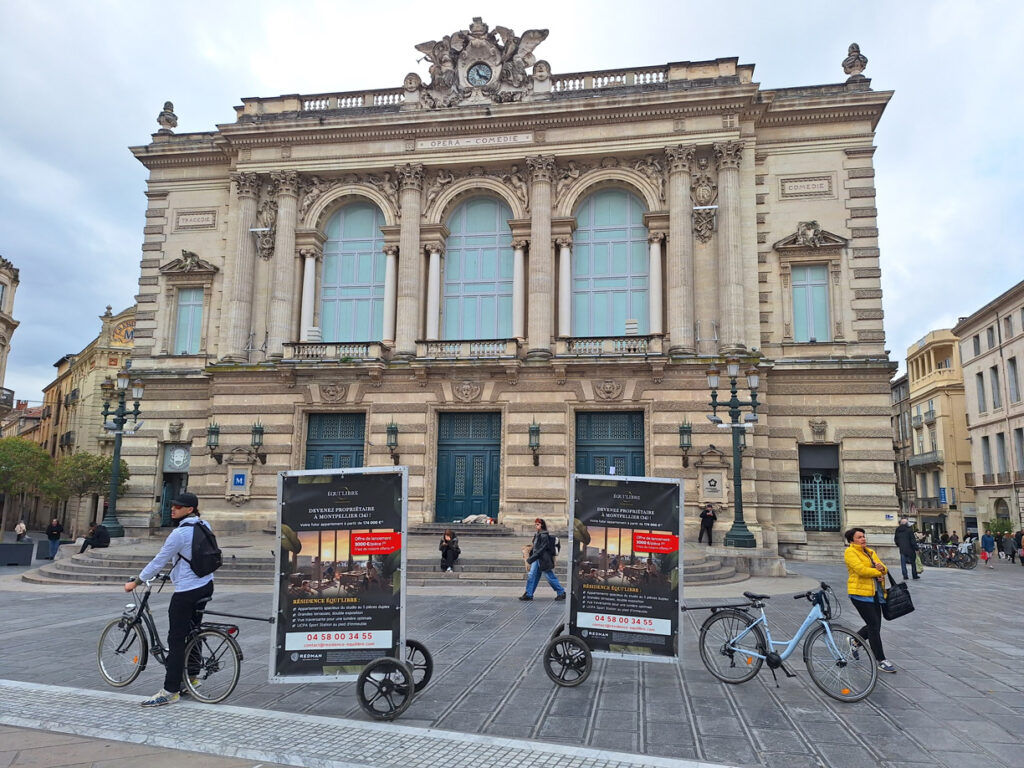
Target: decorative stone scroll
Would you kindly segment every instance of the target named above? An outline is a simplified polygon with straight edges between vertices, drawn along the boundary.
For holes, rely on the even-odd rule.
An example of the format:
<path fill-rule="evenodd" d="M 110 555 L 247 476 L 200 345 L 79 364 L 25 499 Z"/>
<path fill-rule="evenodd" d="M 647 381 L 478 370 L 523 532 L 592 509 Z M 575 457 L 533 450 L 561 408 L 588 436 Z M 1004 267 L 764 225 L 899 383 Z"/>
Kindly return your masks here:
<path fill-rule="evenodd" d="M 500 103 L 518 101 L 533 94 L 550 93 L 550 66 L 545 62 L 538 62 L 532 52 L 548 35 L 548 30 L 529 30 L 517 37 L 510 28 L 495 26 L 493 33 L 480 17 L 475 17 L 469 29 L 457 31 L 438 40 L 431 40 L 415 46 L 429 63 L 430 82 L 424 86 L 419 75 L 411 72 L 404 80 L 404 109 L 433 109 L 451 107 L 464 103 Z M 533 74 L 526 72 L 532 66 Z"/>
<path fill-rule="evenodd" d="M 709 242 L 715 230 L 717 209 L 718 191 L 717 185 L 708 172 L 709 168 L 709 161 L 707 157 L 701 157 L 697 162 L 697 172 L 694 176 L 691 185 L 691 199 L 694 207 L 693 214 L 693 223 L 694 235 L 701 244 Z"/>
<path fill-rule="evenodd" d="M 269 180 L 261 184 L 257 212 L 257 239 L 257 250 L 259 257 L 268 260 L 273 256 L 276 232 L 277 204 L 274 184 Z"/>

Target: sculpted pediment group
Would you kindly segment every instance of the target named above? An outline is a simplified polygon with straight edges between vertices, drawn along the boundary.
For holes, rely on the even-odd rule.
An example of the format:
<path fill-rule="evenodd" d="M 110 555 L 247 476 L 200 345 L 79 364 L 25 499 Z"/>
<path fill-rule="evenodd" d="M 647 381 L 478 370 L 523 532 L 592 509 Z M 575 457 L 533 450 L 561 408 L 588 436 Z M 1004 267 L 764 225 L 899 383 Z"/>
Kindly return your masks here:
<path fill-rule="evenodd" d="M 845 247 L 849 243 L 847 239 L 828 231 L 822 229 L 817 221 L 798 222 L 797 231 L 772 245 L 775 250 L 780 251 L 839 248 Z"/>

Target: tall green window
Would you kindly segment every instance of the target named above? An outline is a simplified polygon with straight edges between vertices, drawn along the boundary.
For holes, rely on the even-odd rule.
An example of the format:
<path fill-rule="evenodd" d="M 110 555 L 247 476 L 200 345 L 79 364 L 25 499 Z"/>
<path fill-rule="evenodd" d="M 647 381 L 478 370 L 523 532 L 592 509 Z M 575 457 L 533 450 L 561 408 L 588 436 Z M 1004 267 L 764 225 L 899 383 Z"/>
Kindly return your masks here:
<path fill-rule="evenodd" d="M 513 264 L 512 234 L 508 222 L 512 217 L 511 209 L 502 200 L 480 197 L 468 200 L 458 206 L 449 218 L 447 225 L 450 233 L 447 240 L 443 281 L 443 315 L 442 338 L 453 340 L 500 339 L 512 337 Z"/>
<path fill-rule="evenodd" d="M 594 336 L 620 336 L 625 334 L 627 319 L 636 319 L 640 335 L 649 333 L 649 290 L 648 231 L 643 221 L 645 207 L 639 198 L 627 191 L 611 189 L 597 192 L 589 196 L 577 211 L 572 254 L 572 334 L 577 337 Z"/>
<path fill-rule="evenodd" d="M 381 228 L 385 223 L 383 215 L 375 205 L 367 203 L 356 203 L 345 206 L 327 222 L 320 296 L 320 320 L 323 342 L 373 341 L 381 339 L 383 328 L 385 266 L 384 243 Z"/>
<path fill-rule="evenodd" d="M 828 303 L 828 268 L 823 264 L 813 266 L 792 266 L 793 313 L 793 339 L 798 342 L 825 342 L 830 341 Z"/>
<path fill-rule="evenodd" d="M 172 353 L 182 355 L 199 354 L 201 340 L 203 305 L 203 287 L 192 288 L 179 288 L 177 296 L 177 308 L 174 349 Z"/>

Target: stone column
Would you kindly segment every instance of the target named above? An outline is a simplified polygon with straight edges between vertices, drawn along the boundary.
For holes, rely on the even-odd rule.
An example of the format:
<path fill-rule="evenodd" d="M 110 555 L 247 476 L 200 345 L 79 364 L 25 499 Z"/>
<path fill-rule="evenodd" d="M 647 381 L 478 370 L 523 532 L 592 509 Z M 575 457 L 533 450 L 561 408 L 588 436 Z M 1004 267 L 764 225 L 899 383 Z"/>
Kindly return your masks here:
<path fill-rule="evenodd" d="M 526 294 L 525 279 L 525 250 L 529 244 L 529 240 L 521 239 L 511 242 L 514 249 L 513 274 L 512 334 L 514 338 L 521 340 L 525 338 L 525 298 Z"/>
<path fill-rule="evenodd" d="M 320 332 L 313 330 L 316 292 L 316 265 L 322 258 L 322 253 L 319 248 L 304 247 L 299 250 L 299 254 L 303 261 L 302 295 L 300 321 L 300 341 L 305 342 L 314 340 L 309 337 L 312 330 L 318 337 Z M 320 341 L 319 337 L 315 341 Z"/>
<path fill-rule="evenodd" d="M 526 159 L 531 175 L 530 210 L 531 218 L 529 296 L 528 359 L 546 360 L 551 358 L 552 316 L 553 252 L 551 233 L 551 183 L 555 168 L 554 156 L 543 155 Z"/>
<path fill-rule="evenodd" d="M 259 180 L 256 173 L 234 173 L 231 177 L 236 186 L 238 203 L 237 228 L 233 262 L 228 290 L 226 323 L 227 329 L 226 349 L 222 359 L 227 362 L 248 362 L 247 348 L 251 330 L 252 308 L 252 289 L 255 270 L 256 246 L 252 230 L 256 223 Z"/>
<path fill-rule="evenodd" d="M 743 147 L 743 142 L 722 142 L 713 146 L 719 169 L 719 209 L 718 232 L 719 283 L 719 323 L 720 349 L 723 354 L 741 353 L 745 351 L 743 331 L 744 327 L 744 304 L 742 250 L 742 236 L 739 171 Z"/>
<path fill-rule="evenodd" d="M 424 175 L 422 164 L 407 164 L 395 168 L 400 185 L 400 239 L 397 285 L 395 358 L 409 360 L 416 356 L 416 338 L 419 332 L 420 312 L 420 287 L 419 283 L 421 194 Z"/>
<path fill-rule="evenodd" d="M 655 231 L 649 233 L 648 241 L 649 245 L 649 333 L 654 335 L 663 333 L 662 319 L 663 315 L 663 305 L 662 300 L 663 292 L 662 277 L 661 244 L 665 237 L 665 233 Z"/>
<path fill-rule="evenodd" d="M 398 246 L 385 246 L 383 250 L 386 255 L 384 289 L 383 325 L 382 335 L 384 343 L 394 343 L 395 337 L 396 304 L 397 284 L 397 264 Z"/>
<path fill-rule="evenodd" d="M 294 330 L 291 326 L 292 304 L 294 300 L 295 250 L 295 238 L 298 184 L 298 174 L 294 171 L 272 172 L 271 177 L 276 189 L 277 217 L 274 246 L 273 276 L 270 293 L 270 306 L 268 330 L 268 358 L 279 358 L 283 357 L 283 344 L 295 340 Z"/>
<path fill-rule="evenodd" d="M 696 351 L 695 334 L 694 255 L 692 209 L 690 197 L 691 169 L 695 153 L 694 145 L 680 145 L 665 149 L 668 173 L 668 200 L 670 220 L 666 251 L 669 355 L 693 355 Z"/>
<path fill-rule="evenodd" d="M 426 340 L 436 340 L 440 338 L 439 332 L 441 285 L 441 257 L 443 250 L 443 245 L 439 242 L 426 243 L 425 248 L 429 254 L 426 306 Z"/>
<path fill-rule="evenodd" d="M 559 250 L 559 290 L 558 335 L 565 338 L 570 337 L 572 332 L 572 313 L 571 298 L 572 294 L 571 281 L 572 268 L 571 264 L 572 248 L 572 238 L 562 237 L 555 240 Z"/>

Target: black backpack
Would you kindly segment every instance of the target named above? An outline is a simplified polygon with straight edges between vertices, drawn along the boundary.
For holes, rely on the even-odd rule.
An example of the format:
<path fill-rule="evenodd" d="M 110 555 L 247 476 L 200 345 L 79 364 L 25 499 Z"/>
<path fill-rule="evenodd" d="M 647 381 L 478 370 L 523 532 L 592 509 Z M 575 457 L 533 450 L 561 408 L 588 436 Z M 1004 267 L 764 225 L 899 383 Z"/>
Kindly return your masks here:
<path fill-rule="evenodd" d="M 222 553 L 217 543 L 216 537 L 209 528 L 200 521 L 192 525 L 193 533 L 191 549 L 191 559 L 178 555 L 181 559 L 188 563 L 195 574 L 200 577 L 210 575 L 220 567 L 223 562 Z"/>

